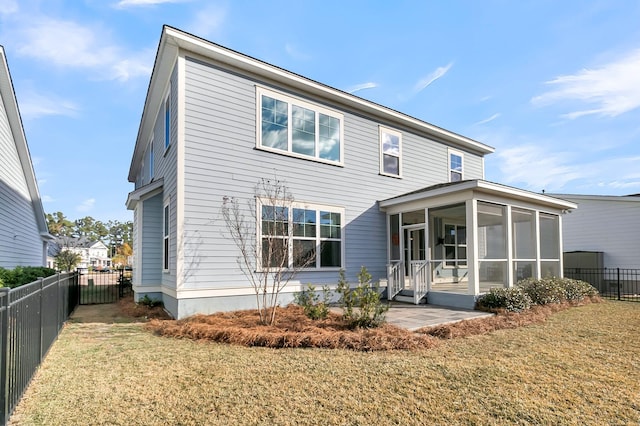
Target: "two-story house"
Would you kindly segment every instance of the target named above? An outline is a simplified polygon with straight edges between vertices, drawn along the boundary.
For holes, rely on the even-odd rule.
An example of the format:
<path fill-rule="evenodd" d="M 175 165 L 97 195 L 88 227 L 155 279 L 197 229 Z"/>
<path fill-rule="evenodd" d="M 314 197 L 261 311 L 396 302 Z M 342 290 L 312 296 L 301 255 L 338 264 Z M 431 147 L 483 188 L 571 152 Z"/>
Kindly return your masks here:
<path fill-rule="evenodd" d="M 4 49 L 0 45 L 0 267 L 11 269 L 17 266 L 45 266 L 47 251 L 47 243 L 54 238 L 49 233 L 28 147 Z"/>
<path fill-rule="evenodd" d="M 295 226 L 300 213 L 310 228 L 303 233 L 293 233 L 294 226 L 284 226 L 287 246 L 306 245 L 317 250 L 314 258 L 283 291 L 281 301 L 286 304 L 305 283 L 334 285 L 342 268 L 352 283 L 363 264 L 375 278 L 387 284 L 387 296 L 392 300 L 404 289 L 411 289 L 416 303 L 426 295 L 429 303 L 472 308 L 476 297 L 492 286 L 512 286 L 520 277 L 562 275 L 561 218 L 563 210 L 575 208 L 572 202 L 484 181 L 484 156 L 495 151 L 492 147 L 170 27 L 163 28 L 128 176 L 136 188 L 128 195 L 127 206 L 134 211 L 134 266 L 133 287 L 137 298 L 147 295 L 164 300 L 165 307 L 178 319 L 193 314 L 255 307 L 255 292 L 236 263 L 240 250 L 229 237 L 220 211 L 227 196 L 250 200 L 255 196 L 254 188 L 261 179 L 281 178 L 295 197 L 295 204 L 281 221 Z M 255 239 L 262 239 L 262 224 L 274 209 L 259 198 L 255 213 Z"/>

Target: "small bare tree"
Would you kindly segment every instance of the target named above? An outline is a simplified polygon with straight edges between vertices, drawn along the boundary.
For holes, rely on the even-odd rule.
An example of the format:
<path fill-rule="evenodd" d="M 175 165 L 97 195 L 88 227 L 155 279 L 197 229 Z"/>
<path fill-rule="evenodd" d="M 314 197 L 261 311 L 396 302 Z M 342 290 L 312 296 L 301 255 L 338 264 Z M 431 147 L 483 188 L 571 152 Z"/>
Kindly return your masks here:
<path fill-rule="evenodd" d="M 262 324 L 272 325 L 275 320 L 280 293 L 300 270 L 315 262 L 316 256 L 316 247 L 292 244 L 291 234 L 294 226 L 291 222 L 294 210 L 294 199 L 285 182 L 275 178 L 271 180 L 262 178 L 255 188 L 254 197 L 247 202 L 248 213 L 242 206 L 240 200 L 234 197 L 223 197 L 222 215 L 231 238 L 239 249 L 237 263 L 255 291 L 259 317 Z"/>

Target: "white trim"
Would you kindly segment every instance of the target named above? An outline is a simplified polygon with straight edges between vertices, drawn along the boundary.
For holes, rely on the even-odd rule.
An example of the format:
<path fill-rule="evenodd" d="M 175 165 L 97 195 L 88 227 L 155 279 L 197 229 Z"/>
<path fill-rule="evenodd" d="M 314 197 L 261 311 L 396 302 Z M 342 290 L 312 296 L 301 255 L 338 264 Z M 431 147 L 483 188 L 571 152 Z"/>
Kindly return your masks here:
<path fill-rule="evenodd" d="M 460 180 L 464 180 L 464 152 L 459 151 L 448 147 L 447 152 L 447 157 L 448 171 L 447 182 L 456 182 L 451 180 L 451 176 L 452 172 L 460 174 Z M 461 170 L 452 170 L 452 164 L 451 159 L 452 155 L 455 155 L 461 158 Z"/>
<path fill-rule="evenodd" d="M 339 112 L 301 98 L 279 92 L 256 85 L 256 148 L 262 150 L 303 159 L 311 160 L 323 163 L 340 166 L 344 166 L 344 115 Z M 266 96 L 287 103 L 288 124 L 287 131 L 287 149 L 285 150 L 262 145 L 262 96 Z M 297 153 L 293 151 L 293 118 L 292 107 L 295 106 L 311 110 L 315 113 L 315 147 L 313 156 Z M 339 160 L 335 161 L 320 157 L 319 149 L 320 127 L 319 113 L 337 119 L 340 124 L 339 135 L 340 139 Z"/>
<path fill-rule="evenodd" d="M 379 154 L 380 170 L 379 168 L 380 175 L 392 177 L 397 178 L 402 178 L 403 171 L 402 160 L 402 134 L 400 131 L 383 126 L 379 124 Z M 383 134 L 387 134 L 398 137 L 398 155 L 390 154 L 384 152 L 384 141 Z M 384 156 L 387 155 L 398 158 L 398 174 L 389 173 L 384 170 Z"/>
<path fill-rule="evenodd" d="M 176 118 L 176 127 L 175 131 L 176 135 L 175 147 L 176 155 L 176 187 L 174 223 L 176 232 L 175 277 L 175 284 L 177 289 L 181 288 L 185 283 L 185 246 L 184 229 L 185 207 L 185 153 L 186 137 L 185 132 L 186 126 L 185 122 L 186 112 L 186 61 L 184 55 L 180 53 L 176 63 L 177 71 L 176 106 L 175 110 Z"/>
<path fill-rule="evenodd" d="M 132 210 L 137 206 L 138 202 L 151 197 L 163 191 L 163 178 L 159 178 L 159 179 L 151 183 L 141 187 L 129 193 L 127 199 L 126 204 L 127 210 Z"/>
<path fill-rule="evenodd" d="M 133 285 L 134 292 L 139 293 L 161 293 L 166 294 L 174 298 L 177 298 L 177 294 L 176 290 L 170 287 L 163 284 L 150 286 L 146 285 Z"/>

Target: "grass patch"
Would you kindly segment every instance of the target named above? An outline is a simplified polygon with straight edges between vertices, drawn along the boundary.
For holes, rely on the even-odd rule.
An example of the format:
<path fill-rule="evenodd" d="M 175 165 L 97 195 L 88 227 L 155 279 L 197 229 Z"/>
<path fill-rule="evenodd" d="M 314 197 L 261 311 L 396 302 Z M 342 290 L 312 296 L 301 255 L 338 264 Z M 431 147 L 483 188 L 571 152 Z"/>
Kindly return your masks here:
<path fill-rule="evenodd" d="M 42 425 L 90 424 L 95 425 L 124 425 L 277 424 L 281 425 L 360 424 L 638 424 L 640 412 L 640 303 L 604 302 L 568 309 L 554 314 L 543 323 L 459 339 L 443 340 L 437 347 L 424 351 L 355 352 L 350 350 L 250 348 L 199 340 L 162 338 L 145 331 L 142 324 L 68 324 L 61 333 L 12 418 L 11 424 Z"/>

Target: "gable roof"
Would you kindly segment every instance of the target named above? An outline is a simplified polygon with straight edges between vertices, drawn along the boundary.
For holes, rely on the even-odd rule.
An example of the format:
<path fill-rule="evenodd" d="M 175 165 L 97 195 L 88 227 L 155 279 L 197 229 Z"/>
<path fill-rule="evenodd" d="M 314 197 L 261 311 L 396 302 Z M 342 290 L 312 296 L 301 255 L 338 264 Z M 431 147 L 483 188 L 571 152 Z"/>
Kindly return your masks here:
<path fill-rule="evenodd" d="M 53 238 L 48 231 L 45 214 L 39 192 L 30 154 L 27 143 L 15 93 L 14 88 L 10 74 L 7 60 L 5 54 L 4 47 L 0 44 L 0 99 L 4 103 L 9 124 L 22 169 L 27 185 L 39 231 L 42 238 L 49 240 Z"/>
<path fill-rule="evenodd" d="M 420 134 L 424 134 L 483 155 L 494 152 L 494 148 L 482 143 L 357 96 L 318 82 L 297 74 L 169 26 L 165 25 L 162 32 L 148 89 L 128 177 L 130 182 L 135 182 L 135 173 L 142 160 L 144 145 L 147 141 L 142 138 L 150 134 L 155 116 L 161 105 L 172 70 L 180 51 L 191 52 L 230 68 L 259 77 L 268 81 L 282 84 L 305 93 L 341 106 L 348 110 L 356 111 L 367 116 L 404 127 Z"/>

